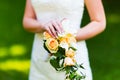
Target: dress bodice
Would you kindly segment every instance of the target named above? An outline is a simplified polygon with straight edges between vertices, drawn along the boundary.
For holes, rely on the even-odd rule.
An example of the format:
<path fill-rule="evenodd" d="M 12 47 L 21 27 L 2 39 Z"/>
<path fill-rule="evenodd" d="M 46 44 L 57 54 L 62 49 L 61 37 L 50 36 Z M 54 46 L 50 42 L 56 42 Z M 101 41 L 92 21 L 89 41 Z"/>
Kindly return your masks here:
<path fill-rule="evenodd" d="M 70 23 L 69 21 L 70 24 L 68 25 L 70 30 L 71 28 L 72 30 L 75 29 L 77 30 L 80 26 L 83 12 L 84 8 L 84 0 L 31 0 L 33 8 L 34 8 L 37 18 L 40 22 L 45 23 L 53 19 L 56 19 L 63 20 L 61 19 L 65 18 L 69 19 Z"/>

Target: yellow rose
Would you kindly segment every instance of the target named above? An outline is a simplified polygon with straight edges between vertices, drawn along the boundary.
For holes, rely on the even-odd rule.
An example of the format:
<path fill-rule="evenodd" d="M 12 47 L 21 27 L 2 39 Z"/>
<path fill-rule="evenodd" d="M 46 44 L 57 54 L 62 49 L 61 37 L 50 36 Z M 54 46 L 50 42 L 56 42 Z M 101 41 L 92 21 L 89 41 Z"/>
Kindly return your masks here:
<path fill-rule="evenodd" d="M 69 44 L 73 42 L 76 43 L 76 41 L 75 37 L 72 36 L 71 38 L 70 36 L 68 42 Z"/>
<path fill-rule="evenodd" d="M 75 51 L 71 49 L 67 50 L 69 51 L 66 51 L 65 55 L 68 57 L 74 57 L 75 53 Z"/>
<path fill-rule="evenodd" d="M 66 36 L 67 37 L 71 37 L 74 36 L 70 33 L 67 33 Z"/>
<path fill-rule="evenodd" d="M 68 38 L 68 43 L 75 42 L 76 42 L 75 36 L 70 33 L 67 33 L 65 37 Z"/>
<path fill-rule="evenodd" d="M 50 38 L 46 40 L 45 44 L 48 49 L 51 53 L 56 53 L 58 49 L 58 41 L 57 40 L 53 38 Z"/>
<path fill-rule="evenodd" d="M 67 34 L 63 37 L 60 37 L 59 39 L 60 43 L 68 43 L 70 46 L 70 43 L 74 43 L 72 42 L 76 43 L 76 39 L 75 38 L 72 34 L 69 33 Z"/>
<path fill-rule="evenodd" d="M 69 66 L 71 66 L 75 65 L 75 64 L 72 58 L 68 57 L 66 57 L 64 61 L 64 67 Z"/>
<path fill-rule="evenodd" d="M 47 38 L 52 38 L 52 37 L 48 32 L 44 32 L 43 35 L 45 40 L 49 39 Z"/>
<path fill-rule="evenodd" d="M 64 37 L 60 37 L 62 38 L 59 38 L 60 43 L 68 43 L 68 38 Z"/>

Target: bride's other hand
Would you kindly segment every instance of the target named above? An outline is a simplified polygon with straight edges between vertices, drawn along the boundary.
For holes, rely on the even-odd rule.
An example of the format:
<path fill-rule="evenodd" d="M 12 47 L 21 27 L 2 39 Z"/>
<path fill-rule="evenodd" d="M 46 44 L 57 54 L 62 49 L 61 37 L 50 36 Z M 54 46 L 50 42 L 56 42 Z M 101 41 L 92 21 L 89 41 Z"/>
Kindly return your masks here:
<path fill-rule="evenodd" d="M 55 39 L 56 38 L 58 34 L 63 32 L 62 24 L 60 23 L 64 20 L 59 21 L 61 20 L 52 20 L 47 23 L 43 24 L 43 29 L 49 33 L 50 35 L 51 33 L 51 37 L 52 35 Z"/>
<path fill-rule="evenodd" d="M 86 25 L 80 29 L 78 30 L 76 38 L 78 41 L 84 40 L 94 37 L 104 31 L 106 27 L 106 19 L 104 9 L 102 2 L 102 0 L 85 0 L 85 4 L 89 14 L 90 18 L 91 21 Z"/>

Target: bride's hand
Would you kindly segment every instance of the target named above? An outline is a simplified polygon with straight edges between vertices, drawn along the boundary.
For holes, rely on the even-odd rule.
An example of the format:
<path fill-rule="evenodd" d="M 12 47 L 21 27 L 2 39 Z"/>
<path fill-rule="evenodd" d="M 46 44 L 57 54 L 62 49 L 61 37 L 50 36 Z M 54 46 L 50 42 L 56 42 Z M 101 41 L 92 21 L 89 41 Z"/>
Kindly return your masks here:
<path fill-rule="evenodd" d="M 52 20 L 47 23 L 43 25 L 43 29 L 46 31 L 50 34 L 52 35 L 50 36 L 54 36 L 52 37 L 56 38 L 58 33 L 62 33 L 63 31 L 62 24 L 60 23 L 64 20 L 58 21 L 60 20 Z"/>

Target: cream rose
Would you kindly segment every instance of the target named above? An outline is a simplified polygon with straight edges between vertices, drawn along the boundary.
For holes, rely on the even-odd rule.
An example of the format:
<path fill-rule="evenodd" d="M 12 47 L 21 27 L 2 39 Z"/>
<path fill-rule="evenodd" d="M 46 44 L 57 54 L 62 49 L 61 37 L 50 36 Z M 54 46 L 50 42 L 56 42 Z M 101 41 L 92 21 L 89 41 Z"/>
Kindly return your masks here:
<path fill-rule="evenodd" d="M 50 38 L 46 40 L 45 44 L 48 49 L 51 53 L 56 53 L 58 49 L 58 41 L 57 40 L 53 38 Z"/>
<path fill-rule="evenodd" d="M 72 58 L 68 57 L 66 57 L 64 61 L 64 67 L 69 66 L 71 66 L 75 65 L 75 64 Z"/>
<path fill-rule="evenodd" d="M 61 47 L 65 49 L 66 50 L 68 50 L 69 46 L 67 43 L 62 42 L 58 45 Z"/>

